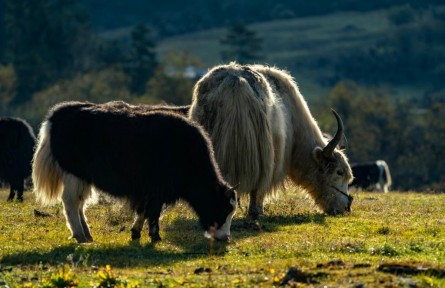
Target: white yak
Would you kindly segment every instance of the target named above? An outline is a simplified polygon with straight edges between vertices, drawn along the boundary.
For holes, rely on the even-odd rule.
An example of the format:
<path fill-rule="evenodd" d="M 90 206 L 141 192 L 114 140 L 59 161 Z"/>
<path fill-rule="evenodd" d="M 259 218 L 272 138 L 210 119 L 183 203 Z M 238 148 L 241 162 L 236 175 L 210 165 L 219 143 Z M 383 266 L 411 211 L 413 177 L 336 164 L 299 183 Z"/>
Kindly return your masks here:
<path fill-rule="evenodd" d="M 343 124 L 338 114 L 333 111 L 338 123 L 337 133 L 330 142 L 324 138 L 293 78 L 285 71 L 272 67 L 257 65 L 241 65 L 232 63 L 215 67 L 199 80 L 195 86 L 192 104 L 188 116 L 205 127 L 212 140 L 217 161 L 226 180 L 233 184 L 240 184 L 238 191 L 251 194 L 248 215 L 254 219 L 263 213 L 263 202 L 266 196 L 281 187 L 287 177 L 295 184 L 305 189 L 321 210 L 331 215 L 341 214 L 351 210 L 352 197 L 348 193 L 348 185 L 353 178 L 350 166 L 344 153 L 336 148 L 343 135 Z"/>

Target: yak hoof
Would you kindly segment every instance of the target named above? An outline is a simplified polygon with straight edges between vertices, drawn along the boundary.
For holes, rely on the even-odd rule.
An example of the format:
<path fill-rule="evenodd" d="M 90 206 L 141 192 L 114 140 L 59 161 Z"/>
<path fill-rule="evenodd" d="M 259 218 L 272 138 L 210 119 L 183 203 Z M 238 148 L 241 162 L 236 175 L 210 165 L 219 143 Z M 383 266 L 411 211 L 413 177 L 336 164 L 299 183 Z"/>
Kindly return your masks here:
<path fill-rule="evenodd" d="M 150 235 L 151 241 L 151 243 L 155 243 L 161 241 L 161 238 L 159 234 L 154 234 L 156 235 Z"/>
<path fill-rule="evenodd" d="M 72 238 L 76 239 L 76 240 L 78 244 L 87 243 L 93 242 L 93 239 L 91 239 L 93 238 L 89 239 L 85 237 L 73 236 Z"/>
<path fill-rule="evenodd" d="M 137 240 L 141 238 L 141 232 L 135 229 L 131 229 L 131 239 L 133 240 Z"/>
<path fill-rule="evenodd" d="M 259 220 L 260 215 L 261 215 L 263 214 L 256 210 L 253 211 L 249 211 L 248 215 L 248 219 L 249 217 L 253 222 L 254 220 L 254 222 Z"/>
<path fill-rule="evenodd" d="M 17 199 L 18 202 L 23 202 L 24 201 L 23 196 L 18 196 Z"/>

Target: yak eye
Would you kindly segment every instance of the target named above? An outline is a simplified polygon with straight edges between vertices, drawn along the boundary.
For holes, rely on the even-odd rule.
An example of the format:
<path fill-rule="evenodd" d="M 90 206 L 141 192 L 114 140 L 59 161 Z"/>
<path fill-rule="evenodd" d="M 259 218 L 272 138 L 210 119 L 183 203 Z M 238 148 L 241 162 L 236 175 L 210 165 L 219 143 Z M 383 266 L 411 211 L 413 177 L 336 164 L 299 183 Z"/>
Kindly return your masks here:
<path fill-rule="evenodd" d="M 342 176 L 344 175 L 344 172 L 341 170 L 337 170 L 337 175 Z"/>

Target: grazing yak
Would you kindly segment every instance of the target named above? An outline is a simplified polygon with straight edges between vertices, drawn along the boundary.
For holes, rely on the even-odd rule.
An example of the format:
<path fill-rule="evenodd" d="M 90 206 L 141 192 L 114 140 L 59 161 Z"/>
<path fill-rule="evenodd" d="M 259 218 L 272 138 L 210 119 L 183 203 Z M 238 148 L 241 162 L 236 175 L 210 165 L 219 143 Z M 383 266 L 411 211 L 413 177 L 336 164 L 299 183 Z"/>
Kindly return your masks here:
<path fill-rule="evenodd" d="M 255 220 L 263 211 L 263 199 L 283 184 L 287 176 L 297 185 L 305 189 L 323 211 L 332 215 L 341 214 L 350 210 L 353 197 L 348 194 L 348 185 L 352 179 L 352 173 L 345 153 L 335 148 L 343 136 L 343 124 L 338 114 L 333 110 L 338 126 L 337 132 L 330 142 L 325 139 L 292 77 L 287 73 L 274 67 L 269 67 L 258 65 L 241 65 L 232 62 L 212 69 L 196 83 L 189 117 L 204 126 L 212 140 L 217 161 L 226 180 L 230 183 L 240 183 L 238 191 L 251 194 L 248 215 Z"/>
<path fill-rule="evenodd" d="M 387 193 L 392 183 L 392 179 L 389 168 L 387 164 L 384 160 L 379 160 L 374 162 L 358 163 L 350 164 L 353 172 L 354 178 L 350 186 L 364 189 L 369 190 L 373 190 Z"/>
<path fill-rule="evenodd" d="M 92 195 L 92 188 L 127 200 L 136 214 L 132 229 L 132 239 L 138 239 L 145 220 L 148 219 L 150 237 L 152 242 L 160 240 L 159 231 L 159 217 L 164 204 L 172 204 L 181 198 L 189 203 L 199 217 L 202 227 L 216 239 L 225 240 L 230 234 L 231 221 L 236 209 L 237 194 L 222 177 L 214 157 L 210 140 L 202 128 L 179 114 L 162 111 L 152 111 L 152 106 L 145 105 L 135 106 L 123 102 L 118 101 L 102 104 L 96 104 L 85 102 L 67 102 L 56 105 L 49 112 L 39 132 L 37 148 L 34 157 L 32 174 L 37 198 L 48 204 L 61 199 L 66 219 L 73 236 L 79 243 L 93 241 L 84 213 L 85 204 Z"/>
<path fill-rule="evenodd" d="M 31 165 L 35 143 L 36 140 L 31 126 L 23 119 L 10 117 L 0 117 L 0 181 L 7 182 L 10 186 L 10 193 L 7 201 L 12 201 L 16 194 L 16 199 L 23 202 L 24 182 L 31 174 Z"/>

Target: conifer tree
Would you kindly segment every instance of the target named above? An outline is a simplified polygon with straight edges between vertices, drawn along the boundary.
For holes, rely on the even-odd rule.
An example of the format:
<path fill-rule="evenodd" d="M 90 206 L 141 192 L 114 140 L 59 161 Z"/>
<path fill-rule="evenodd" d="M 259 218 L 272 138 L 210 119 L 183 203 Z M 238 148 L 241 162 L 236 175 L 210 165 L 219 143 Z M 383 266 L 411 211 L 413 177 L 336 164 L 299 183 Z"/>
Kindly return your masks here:
<path fill-rule="evenodd" d="M 262 39 L 257 36 L 255 32 L 250 30 L 243 24 L 236 24 L 230 27 L 229 27 L 225 38 L 221 39 L 220 42 L 225 48 L 221 53 L 222 60 L 227 62 L 228 61 L 236 61 L 242 64 L 248 64 L 262 59 L 261 52 L 261 45 Z"/>
<path fill-rule="evenodd" d="M 150 37 L 150 30 L 144 25 L 140 24 L 134 28 L 131 34 L 131 48 L 129 68 L 129 73 L 132 78 L 132 92 L 139 94 L 144 94 L 146 84 L 153 75 L 158 64 L 156 58 L 155 43 Z"/>
<path fill-rule="evenodd" d="M 30 99 L 33 93 L 42 89 L 56 81 L 71 76 L 84 65 L 85 56 L 89 52 L 86 38 L 89 30 L 86 14 L 82 7 L 80 0 L 6 0 L 5 23 L 6 52 L 8 59 L 8 63 L 12 63 L 17 74 L 17 94 L 12 103 L 18 105 Z"/>

